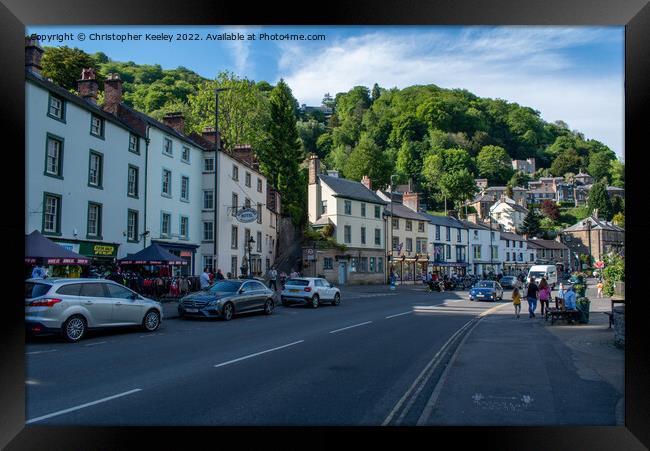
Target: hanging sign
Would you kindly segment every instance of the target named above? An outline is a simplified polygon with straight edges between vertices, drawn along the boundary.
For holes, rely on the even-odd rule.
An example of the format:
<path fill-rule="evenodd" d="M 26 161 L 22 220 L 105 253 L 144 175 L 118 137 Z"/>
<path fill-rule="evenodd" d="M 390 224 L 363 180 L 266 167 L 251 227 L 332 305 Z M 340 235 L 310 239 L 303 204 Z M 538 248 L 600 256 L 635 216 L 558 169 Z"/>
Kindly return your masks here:
<path fill-rule="evenodd" d="M 237 211 L 236 218 L 239 222 L 248 223 L 253 222 L 257 220 L 257 210 L 252 208 L 243 208 Z"/>

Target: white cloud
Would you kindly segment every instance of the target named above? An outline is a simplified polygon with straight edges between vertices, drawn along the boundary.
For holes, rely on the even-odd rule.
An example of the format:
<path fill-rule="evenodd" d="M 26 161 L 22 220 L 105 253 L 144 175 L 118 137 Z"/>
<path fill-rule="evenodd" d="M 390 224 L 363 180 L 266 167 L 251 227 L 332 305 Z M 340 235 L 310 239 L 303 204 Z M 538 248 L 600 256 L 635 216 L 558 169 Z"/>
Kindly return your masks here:
<path fill-rule="evenodd" d="M 601 141 L 621 155 L 623 151 L 624 88 L 622 58 L 620 75 L 585 74 L 566 50 L 581 45 L 617 41 L 623 46 L 622 34 L 599 28 L 531 27 L 511 27 L 491 28 L 466 28 L 457 36 L 434 29 L 430 32 L 398 34 L 382 32 L 371 33 L 330 42 L 317 53 L 293 43 L 282 43 L 279 69 L 300 103 L 319 104 L 324 93 L 346 92 L 356 85 L 372 86 L 376 82 L 383 87 L 404 87 L 415 84 L 435 84 L 444 88 L 463 88 L 483 97 L 500 98 L 536 109 L 546 121 L 563 120 L 589 138 Z"/>

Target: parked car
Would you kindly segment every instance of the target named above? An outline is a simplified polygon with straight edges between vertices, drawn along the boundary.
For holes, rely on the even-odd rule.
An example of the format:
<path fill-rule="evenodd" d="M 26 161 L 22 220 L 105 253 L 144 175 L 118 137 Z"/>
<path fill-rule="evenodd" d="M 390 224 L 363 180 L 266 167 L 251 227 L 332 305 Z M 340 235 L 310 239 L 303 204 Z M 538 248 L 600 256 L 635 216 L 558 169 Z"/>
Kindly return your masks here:
<path fill-rule="evenodd" d="M 74 279 L 64 278 L 47 279 L 28 279 L 25 283 L 25 319 L 27 331 L 35 334 L 56 332 L 60 333 L 68 342 L 77 342 L 91 329 L 139 325 L 148 332 L 155 331 L 162 322 L 163 311 L 160 303 L 144 297 L 111 280 L 83 278 Z"/>
<path fill-rule="evenodd" d="M 310 304 L 312 308 L 316 308 L 324 301 L 336 306 L 340 304 L 340 290 L 323 278 L 304 277 L 306 278 L 296 278 L 287 280 L 284 288 L 281 293 L 281 301 L 283 306 L 288 306 L 292 304 Z"/>
<path fill-rule="evenodd" d="M 469 298 L 471 301 L 486 300 L 499 301 L 503 300 L 503 289 L 499 283 L 495 281 L 487 280 L 481 280 L 476 283 L 471 289 L 469 294 Z"/>
<path fill-rule="evenodd" d="M 179 301 L 178 310 L 180 316 L 215 317 L 228 321 L 232 319 L 235 314 L 260 311 L 268 315 L 272 313 L 275 306 L 273 291 L 256 279 L 229 279 L 219 281 L 207 289 L 185 296 Z"/>
<path fill-rule="evenodd" d="M 521 282 L 514 276 L 503 276 L 499 282 L 502 288 L 507 289 L 505 288 L 512 289 L 516 287 L 519 288 L 521 287 Z"/>

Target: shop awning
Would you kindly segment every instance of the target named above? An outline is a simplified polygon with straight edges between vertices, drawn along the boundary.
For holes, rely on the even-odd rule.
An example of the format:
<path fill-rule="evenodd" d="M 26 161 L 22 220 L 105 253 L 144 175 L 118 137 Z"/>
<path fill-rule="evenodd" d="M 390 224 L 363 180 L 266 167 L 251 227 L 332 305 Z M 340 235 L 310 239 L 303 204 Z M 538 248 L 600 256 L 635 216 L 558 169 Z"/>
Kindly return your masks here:
<path fill-rule="evenodd" d="M 43 259 L 45 265 L 86 265 L 90 263 L 89 259 L 81 255 L 67 249 L 47 238 L 42 235 L 37 229 L 25 237 L 25 263 L 36 264 L 38 259 Z"/>
<path fill-rule="evenodd" d="M 134 254 L 129 254 L 124 258 L 117 261 L 121 265 L 181 265 L 183 266 L 188 264 L 187 260 L 182 259 L 168 251 L 156 243 L 154 243 L 146 248 Z"/>

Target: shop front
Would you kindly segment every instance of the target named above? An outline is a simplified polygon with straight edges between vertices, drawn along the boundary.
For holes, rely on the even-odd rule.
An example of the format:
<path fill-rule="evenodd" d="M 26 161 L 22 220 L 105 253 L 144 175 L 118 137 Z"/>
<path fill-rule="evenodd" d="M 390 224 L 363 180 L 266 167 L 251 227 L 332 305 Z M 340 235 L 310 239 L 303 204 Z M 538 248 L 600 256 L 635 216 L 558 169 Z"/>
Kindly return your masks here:
<path fill-rule="evenodd" d="M 119 247 L 119 243 L 110 243 L 89 241 L 71 240 L 62 240 L 52 239 L 60 246 L 70 251 L 75 252 L 88 258 L 90 262 L 88 270 L 94 269 L 97 273 L 102 274 L 114 267 Z M 89 275 L 79 266 L 76 267 L 72 266 L 66 267 L 62 266 L 54 267 L 51 275 L 57 277 L 83 277 Z"/>
<path fill-rule="evenodd" d="M 198 245 L 177 243 L 170 243 L 156 240 L 152 240 L 152 243 L 156 243 L 169 252 L 188 264 L 184 265 L 181 265 L 174 267 L 174 272 L 173 276 L 191 276 L 195 275 L 196 269 L 195 270 L 196 250 L 199 246 Z M 203 268 L 199 269 L 202 271 Z"/>
<path fill-rule="evenodd" d="M 429 265 L 429 256 L 425 254 L 418 254 L 415 256 L 400 256 L 391 261 L 390 270 L 396 275 L 398 283 L 421 283 L 423 276 L 427 273 L 427 269 Z"/>

